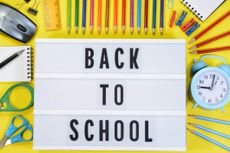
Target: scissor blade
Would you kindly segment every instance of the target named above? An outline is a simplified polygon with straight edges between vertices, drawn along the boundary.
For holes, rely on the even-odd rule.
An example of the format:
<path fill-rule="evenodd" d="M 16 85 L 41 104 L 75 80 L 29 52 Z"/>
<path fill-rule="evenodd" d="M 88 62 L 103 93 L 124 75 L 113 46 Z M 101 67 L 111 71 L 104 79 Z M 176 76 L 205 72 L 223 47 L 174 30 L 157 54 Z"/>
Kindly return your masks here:
<path fill-rule="evenodd" d="M 0 148 L 3 148 L 4 147 L 6 142 L 8 139 L 8 138 L 5 134 L 4 136 L 0 141 Z"/>

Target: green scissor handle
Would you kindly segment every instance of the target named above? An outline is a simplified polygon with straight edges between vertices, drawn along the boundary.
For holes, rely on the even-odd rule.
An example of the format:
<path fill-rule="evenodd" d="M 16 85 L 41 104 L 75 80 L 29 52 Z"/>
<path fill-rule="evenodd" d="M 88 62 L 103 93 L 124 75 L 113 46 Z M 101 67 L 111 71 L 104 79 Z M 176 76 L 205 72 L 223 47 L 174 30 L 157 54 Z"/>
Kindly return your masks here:
<path fill-rule="evenodd" d="M 10 87 L 4 94 L 0 100 L 0 112 L 3 111 L 11 111 L 18 112 L 23 111 L 29 109 L 32 105 L 33 107 L 34 99 L 34 92 L 33 87 L 26 83 L 18 83 L 20 84 L 16 84 Z M 10 96 L 12 91 L 16 88 L 18 87 L 23 87 L 29 90 L 29 91 L 31 95 L 31 100 L 30 102 L 26 107 L 18 109 L 18 108 L 12 106 L 10 102 Z"/>

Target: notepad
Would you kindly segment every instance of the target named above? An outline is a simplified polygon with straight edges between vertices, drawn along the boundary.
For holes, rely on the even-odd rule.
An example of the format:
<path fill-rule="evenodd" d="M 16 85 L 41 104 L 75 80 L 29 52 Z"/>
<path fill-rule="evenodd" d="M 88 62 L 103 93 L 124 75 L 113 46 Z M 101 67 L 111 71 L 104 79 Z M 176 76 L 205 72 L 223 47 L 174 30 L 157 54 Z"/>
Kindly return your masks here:
<path fill-rule="evenodd" d="M 198 18 L 199 18 L 203 21 L 205 21 L 219 6 L 225 1 L 223 0 L 181 0 L 183 4 L 184 3 Z"/>
<path fill-rule="evenodd" d="M 2 62 L 17 52 L 21 50 L 24 50 L 24 52 L 19 56 L 6 65 L 0 69 L 0 82 L 27 82 L 31 81 L 32 76 L 31 69 L 31 47 L 29 46 L 17 46 L 13 47 L 0 47 L 0 63 Z"/>

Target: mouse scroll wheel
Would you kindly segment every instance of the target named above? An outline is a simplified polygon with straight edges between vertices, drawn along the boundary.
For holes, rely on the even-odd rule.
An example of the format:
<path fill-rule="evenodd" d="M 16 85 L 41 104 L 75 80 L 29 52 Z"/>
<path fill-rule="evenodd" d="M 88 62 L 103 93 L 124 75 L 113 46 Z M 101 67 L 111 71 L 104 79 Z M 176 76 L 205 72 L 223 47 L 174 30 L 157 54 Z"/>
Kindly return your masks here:
<path fill-rule="evenodd" d="M 23 32 L 27 32 L 27 30 L 23 25 L 19 24 L 18 23 L 17 28 Z"/>

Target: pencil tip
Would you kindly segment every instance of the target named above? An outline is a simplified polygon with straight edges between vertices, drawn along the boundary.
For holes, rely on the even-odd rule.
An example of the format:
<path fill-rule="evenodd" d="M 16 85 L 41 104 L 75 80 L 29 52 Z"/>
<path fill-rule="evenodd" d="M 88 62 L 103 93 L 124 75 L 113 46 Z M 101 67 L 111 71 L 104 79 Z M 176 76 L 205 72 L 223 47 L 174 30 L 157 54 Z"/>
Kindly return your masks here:
<path fill-rule="evenodd" d="M 152 32 L 155 36 L 155 29 L 152 29 Z"/>
<path fill-rule="evenodd" d="M 193 50 L 197 48 L 196 46 L 193 46 L 189 48 L 189 50 Z"/>
<path fill-rule="evenodd" d="M 105 30 L 106 34 L 108 33 L 108 29 L 107 26 Z"/>
<path fill-rule="evenodd" d="M 194 115 L 190 114 L 187 115 L 190 117 L 194 117 Z"/>
<path fill-rule="evenodd" d="M 194 132 L 194 131 L 188 128 L 185 128 L 192 133 Z"/>
<path fill-rule="evenodd" d="M 196 41 L 196 39 L 194 38 L 190 40 L 188 44 L 190 44 Z"/>
<path fill-rule="evenodd" d="M 197 54 L 197 51 L 190 51 L 189 54 Z"/>
<path fill-rule="evenodd" d="M 76 27 L 75 30 L 76 33 L 78 33 L 78 27 Z"/>

